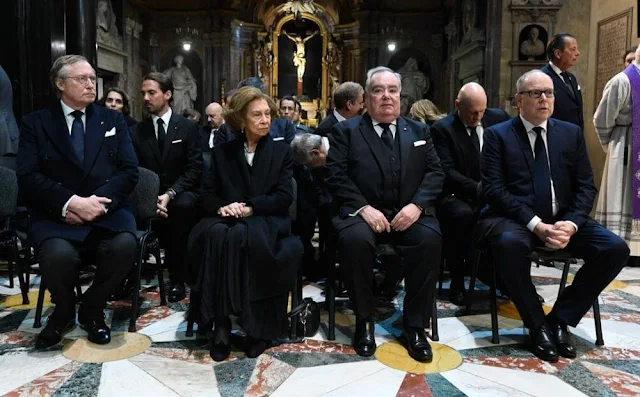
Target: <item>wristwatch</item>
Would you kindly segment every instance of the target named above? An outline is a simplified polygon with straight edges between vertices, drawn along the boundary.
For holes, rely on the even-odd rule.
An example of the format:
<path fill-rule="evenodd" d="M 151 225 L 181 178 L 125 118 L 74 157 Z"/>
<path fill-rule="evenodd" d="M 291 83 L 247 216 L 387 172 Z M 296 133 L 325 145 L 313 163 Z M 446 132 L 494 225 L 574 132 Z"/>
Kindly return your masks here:
<path fill-rule="evenodd" d="M 170 199 L 173 200 L 175 198 L 176 194 L 175 190 L 174 190 L 171 188 L 164 193 L 168 195 L 169 195 Z"/>

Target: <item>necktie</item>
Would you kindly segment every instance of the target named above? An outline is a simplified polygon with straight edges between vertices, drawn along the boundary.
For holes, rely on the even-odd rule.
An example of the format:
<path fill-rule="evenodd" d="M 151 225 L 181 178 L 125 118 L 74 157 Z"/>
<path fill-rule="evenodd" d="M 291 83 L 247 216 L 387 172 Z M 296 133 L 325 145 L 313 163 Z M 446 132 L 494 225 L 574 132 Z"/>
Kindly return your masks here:
<path fill-rule="evenodd" d="M 391 150 L 393 150 L 393 141 L 394 139 L 392 133 L 390 129 L 390 124 L 388 123 L 379 123 L 379 124 L 383 129 L 383 131 L 381 135 L 381 138 L 384 144 Z"/>
<path fill-rule="evenodd" d="M 158 118 L 157 123 L 157 134 L 158 146 L 161 154 L 163 152 L 164 144 L 164 142 L 166 134 L 164 126 L 164 122 L 162 118 Z"/>
<path fill-rule="evenodd" d="M 214 146 L 215 134 L 217 133 L 217 129 L 212 129 L 210 134 L 209 141 L 209 148 L 213 148 Z"/>
<path fill-rule="evenodd" d="M 74 117 L 71 129 L 71 139 L 74 150 L 77 157 L 80 161 L 80 163 L 84 164 L 84 126 L 81 117 L 85 114 L 80 111 L 75 111 L 70 114 Z"/>
<path fill-rule="evenodd" d="M 542 136 L 543 127 L 534 127 L 533 129 L 536 133 L 536 138 L 534 146 L 535 160 L 535 174 L 534 179 L 535 203 L 534 212 L 546 223 L 552 222 L 553 216 L 552 211 L 551 178 L 547 153 Z"/>
<path fill-rule="evenodd" d="M 565 83 L 565 84 L 568 88 L 571 95 L 575 97 L 575 93 L 574 93 L 572 84 L 571 83 L 570 78 L 567 72 L 561 72 L 560 74 L 562 77 Z"/>
<path fill-rule="evenodd" d="M 468 127 L 469 135 L 470 133 L 470 138 L 477 152 L 480 153 L 480 145 L 479 138 L 477 132 L 477 127 L 475 126 L 471 126 L 473 127 Z"/>

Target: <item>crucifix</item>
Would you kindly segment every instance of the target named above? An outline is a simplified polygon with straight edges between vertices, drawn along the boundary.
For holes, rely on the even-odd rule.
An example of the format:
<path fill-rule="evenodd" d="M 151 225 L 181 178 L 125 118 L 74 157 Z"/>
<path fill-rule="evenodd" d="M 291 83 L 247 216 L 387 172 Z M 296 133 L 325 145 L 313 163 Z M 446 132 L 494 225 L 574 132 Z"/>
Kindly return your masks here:
<path fill-rule="evenodd" d="M 283 30 L 284 35 L 296 44 L 296 50 L 294 50 L 293 59 L 293 63 L 297 70 L 297 92 L 299 98 L 303 95 L 303 78 L 305 71 L 306 64 L 305 51 L 305 43 L 320 32 L 316 31 L 310 35 L 304 38 L 298 35 L 293 36 L 289 34 Z"/>

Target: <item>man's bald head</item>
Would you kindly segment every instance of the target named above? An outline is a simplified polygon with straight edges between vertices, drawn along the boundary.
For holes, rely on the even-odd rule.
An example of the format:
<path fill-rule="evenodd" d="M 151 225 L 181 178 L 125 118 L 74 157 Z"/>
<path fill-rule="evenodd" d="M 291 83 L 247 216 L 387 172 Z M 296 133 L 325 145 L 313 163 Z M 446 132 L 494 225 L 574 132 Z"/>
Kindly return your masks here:
<path fill-rule="evenodd" d="M 225 122 L 222 116 L 223 108 L 219 103 L 213 102 L 206 107 L 205 111 L 209 125 L 213 128 L 218 128 Z"/>
<path fill-rule="evenodd" d="M 480 84 L 474 83 L 467 83 L 459 91 L 455 104 L 459 117 L 466 126 L 476 126 L 480 124 L 485 111 L 487 107 L 487 97 L 484 89 Z"/>

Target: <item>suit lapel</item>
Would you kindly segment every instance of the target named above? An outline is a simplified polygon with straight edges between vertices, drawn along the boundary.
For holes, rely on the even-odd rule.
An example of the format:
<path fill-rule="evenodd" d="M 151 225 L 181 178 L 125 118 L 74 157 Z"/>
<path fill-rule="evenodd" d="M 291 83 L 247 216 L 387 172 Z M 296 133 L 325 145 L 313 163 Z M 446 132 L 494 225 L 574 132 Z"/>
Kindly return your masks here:
<path fill-rule="evenodd" d="M 175 113 L 172 113 L 166 133 L 163 150 L 161 158 L 162 165 L 165 162 L 172 145 L 172 142 L 175 138 L 178 133 L 178 129 L 180 126 L 180 120 Z"/>
<path fill-rule="evenodd" d="M 139 138 L 147 147 L 147 149 L 151 152 L 156 163 L 159 169 L 162 163 L 161 156 L 154 128 L 152 119 L 150 118 L 140 123 L 139 127 L 136 127 L 136 133 L 140 132 L 141 136 Z"/>
<path fill-rule="evenodd" d="M 561 162 L 560 156 L 561 154 L 561 143 L 558 138 L 559 138 L 554 129 L 554 123 L 550 118 L 547 123 L 547 147 L 550 166 L 550 174 L 553 181 L 554 177 L 554 170 L 558 170 Z"/>
<path fill-rule="evenodd" d="M 569 98 L 576 102 L 577 102 L 577 98 L 572 90 L 564 81 L 561 76 L 560 76 L 549 66 L 550 71 L 551 69 L 553 83 L 555 88 L 565 92 Z M 569 78 L 569 84 L 572 85 L 572 80 L 573 79 Z M 569 73 L 568 76 L 572 76 Z"/>
<path fill-rule="evenodd" d="M 520 145 L 522 151 L 526 160 L 531 175 L 532 181 L 534 176 L 534 164 L 533 151 L 525 127 L 518 115 L 514 120 L 512 125 L 512 129 L 518 138 Z"/>
<path fill-rule="evenodd" d="M 271 136 L 267 135 L 260 140 L 257 146 L 254 160 L 252 168 L 252 184 L 254 189 L 254 193 L 263 192 L 265 191 L 265 184 L 268 179 L 272 164 L 272 156 L 274 145 L 274 143 Z"/>
<path fill-rule="evenodd" d="M 58 101 L 50 110 L 51 119 L 47 122 L 43 122 L 43 125 L 52 142 L 65 156 L 68 159 L 74 164 L 81 169 L 84 169 L 84 164 L 80 163 L 80 162 L 76 155 L 71 142 L 69 130 L 65 117 L 62 110 L 62 107 Z"/>
<path fill-rule="evenodd" d="M 409 157 L 411 153 L 411 149 L 415 141 L 421 139 L 415 136 L 415 132 L 413 129 L 409 130 L 406 123 L 402 117 L 398 117 L 396 125 L 396 138 L 400 145 L 401 169 L 401 181 L 404 181 L 404 179 L 408 166 Z"/>
<path fill-rule="evenodd" d="M 251 176 L 249 172 L 249 166 L 245 157 L 244 152 L 244 144 L 245 140 L 244 137 L 238 137 L 229 145 L 234 145 L 233 150 L 234 155 L 235 159 L 238 163 L 238 169 L 241 175 L 242 181 L 245 187 L 245 192 L 248 192 L 249 197 L 255 197 L 256 195 Z M 255 157 L 254 159 L 254 165 L 255 163 Z"/>
<path fill-rule="evenodd" d="M 454 116 L 454 121 L 452 126 L 455 137 L 460 147 L 461 153 L 464 159 L 471 157 L 470 161 L 466 161 L 463 163 L 479 164 L 479 153 L 475 148 L 472 142 L 468 131 L 466 127 L 456 113 Z"/>
<path fill-rule="evenodd" d="M 104 140 L 104 136 L 107 130 L 104 124 L 104 119 L 100 111 L 92 104 L 87 107 L 86 116 L 85 139 L 85 175 L 88 174 L 94 163 L 98 153 Z"/>
<path fill-rule="evenodd" d="M 384 145 L 381 139 L 377 134 L 373 127 L 372 120 L 368 114 L 366 114 L 361 118 L 359 130 L 365 141 L 369 146 L 371 151 L 383 174 L 386 178 L 391 172 L 389 162 L 385 154 L 387 149 L 382 145 Z"/>

